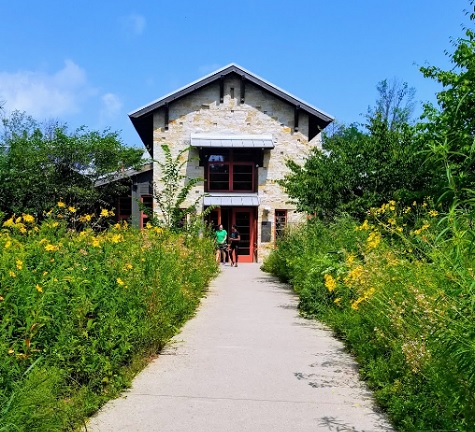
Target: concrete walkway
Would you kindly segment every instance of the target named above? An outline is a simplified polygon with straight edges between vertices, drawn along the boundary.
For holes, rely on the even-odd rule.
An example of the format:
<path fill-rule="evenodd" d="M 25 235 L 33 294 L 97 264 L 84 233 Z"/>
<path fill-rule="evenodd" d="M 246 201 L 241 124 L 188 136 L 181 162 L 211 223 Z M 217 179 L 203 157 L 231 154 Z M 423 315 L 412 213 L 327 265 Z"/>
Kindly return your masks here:
<path fill-rule="evenodd" d="M 136 431 L 185 432 L 316 432 L 320 431 L 359 432 L 379 432 L 392 430 L 383 416 L 375 410 L 370 393 L 359 380 L 354 363 L 341 346 L 322 325 L 298 316 L 297 299 L 290 289 L 261 271 L 258 264 L 243 264 L 236 268 L 224 266 L 220 274 L 213 282 L 195 317 L 191 319 L 156 360 L 137 376 L 131 389 L 120 398 L 107 404 L 87 425 L 87 431 L 104 432 Z"/>

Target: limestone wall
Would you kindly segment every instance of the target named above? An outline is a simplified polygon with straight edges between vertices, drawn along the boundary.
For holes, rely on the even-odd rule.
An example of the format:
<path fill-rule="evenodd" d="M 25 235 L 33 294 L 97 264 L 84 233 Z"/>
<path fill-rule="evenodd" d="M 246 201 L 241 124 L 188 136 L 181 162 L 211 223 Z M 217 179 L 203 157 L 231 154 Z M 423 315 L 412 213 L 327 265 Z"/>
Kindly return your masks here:
<path fill-rule="evenodd" d="M 308 114 L 300 110 L 298 133 L 294 131 L 294 107 L 246 81 L 245 102 L 240 104 L 240 78 L 226 77 L 224 84 L 224 100 L 220 104 L 219 83 L 215 83 L 194 92 L 184 98 L 169 104 L 168 127 L 166 127 L 164 109 L 160 109 L 154 116 L 154 158 L 163 160 L 161 144 L 168 144 L 174 154 L 189 146 L 191 134 L 198 133 L 221 134 L 271 134 L 274 141 L 275 149 L 265 151 L 264 166 L 258 169 L 258 192 L 261 203 L 258 213 L 258 228 L 263 220 L 273 221 L 275 209 L 288 209 L 289 223 L 297 222 L 302 219 L 302 215 L 293 212 L 294 206 L 288 203 L 288 198 L 276 181 L 284 176 L 287 171 L 285 164 L 286 159 L 290 158 L 299 163 L 303 162 L 311 147 L 320 145 L 320 136 L 315 137 L 312 142 L 308 142 Z M 191 178 L 204 178 L 204 168 L 199 166 L 198 149 L 192 149 L 186 156 L 189 162 L 186 168 L 186 175 Z M 258 245 L 260 261 L 274 245 L 274 233 L 272 229 L 272 242 L 260 244 L 260 232 Z M 191 193 L 191 200 L 203 193 L 202 181 Z M 154 167 L 154 183 L 159 187 L 161 175 L 158 167 Z M 263 208 L 269 208 L 270 212 L 265 212 Z"/>

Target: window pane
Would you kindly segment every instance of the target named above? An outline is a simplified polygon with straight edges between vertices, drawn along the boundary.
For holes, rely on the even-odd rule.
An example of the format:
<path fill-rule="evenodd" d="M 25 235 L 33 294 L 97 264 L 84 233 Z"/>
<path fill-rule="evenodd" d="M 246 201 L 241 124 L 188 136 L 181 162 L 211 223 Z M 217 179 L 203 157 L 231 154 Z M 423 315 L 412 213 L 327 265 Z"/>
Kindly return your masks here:
<path fill-rule="evenodd" d="M 229 190 L 229 164 L 209 164 L 209 190 Z"/>
<path fill-rule="evenodd" d="M 253 165 L 233 165 L 233 190 L 240 190 L 253 191 Z"/>

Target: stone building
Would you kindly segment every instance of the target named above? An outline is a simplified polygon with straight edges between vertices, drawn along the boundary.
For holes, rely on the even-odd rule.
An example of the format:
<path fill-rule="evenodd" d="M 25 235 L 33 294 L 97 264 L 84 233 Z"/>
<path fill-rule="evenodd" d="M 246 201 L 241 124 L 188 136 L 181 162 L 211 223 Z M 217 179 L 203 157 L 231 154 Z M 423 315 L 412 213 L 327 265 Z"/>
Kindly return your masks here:
<path fill-rule="evenodd" d="M 232 224 L 236 224 L 241 235 L 240 262 L 261 261 L 274 245 L 275 239 L 287 224 L 300 221 L 303 216 L 295 212 L 286 195 L 276 181 L 284 176 L 287 171 L 285 162 L 288 157 L 299 163 L 303 162 L 311 147 L 320 145 L 320 132 L 334 120 L 331 116 L 235 64 L 231 64 L 204 77 L 129 114 L 130 119 L 152 158 L 158 160 L 163 156 L 162 144 L 167 144 L 174 155 L 187 147 L 186 177 L 204 179 L 190 193 L 190 201 L 202 195 L 198 212 L 211 205 L 216 206 L 209 219 L 214 224 L 222 224 L 229 233 Z M 160 187 L 161 174 L 158 165 L 154 164 L 152 171 L 154 187 Z M 143 194 L 141 200 L 153 205 L 150 194 Z"/>

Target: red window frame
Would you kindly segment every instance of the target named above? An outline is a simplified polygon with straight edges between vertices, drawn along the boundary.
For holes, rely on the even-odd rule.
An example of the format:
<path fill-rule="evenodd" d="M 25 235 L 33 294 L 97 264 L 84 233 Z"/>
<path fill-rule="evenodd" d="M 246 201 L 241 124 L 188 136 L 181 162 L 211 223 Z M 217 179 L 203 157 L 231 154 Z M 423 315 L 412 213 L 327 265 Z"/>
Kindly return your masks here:
<path fill-rule="evenodd" d="M 251 162 L 213 162 L 208 162 L 207 177 L 208 191 L 213 192 L 255 192 L 255 163 Z M 228 189 L 216 189 L 212 188 L 211 175 L 210 165 L 225 166 L 229 166 L 228 179 Z M 234 189 L 234 166 L 251 166 L 251 189 Z"/>

